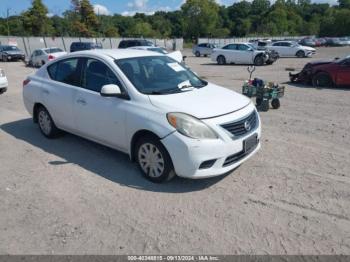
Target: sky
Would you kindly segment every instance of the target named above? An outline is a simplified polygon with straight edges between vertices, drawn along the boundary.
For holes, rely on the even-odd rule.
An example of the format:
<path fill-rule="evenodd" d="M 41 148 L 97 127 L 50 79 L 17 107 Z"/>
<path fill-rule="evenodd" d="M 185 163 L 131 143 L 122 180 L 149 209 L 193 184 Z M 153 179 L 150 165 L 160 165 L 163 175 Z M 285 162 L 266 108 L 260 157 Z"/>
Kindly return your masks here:
<path fill-rule="evenodd" d="M 116 13 L 124 15 L 132 15 L 137 12 L 151 14 L 158 10 L 167 11 L 178 10 L 185 0 L 89 0 L 94 6 L 96 13 L 109 15 Z M 12 15 L 19 14 L 31 6 L 31 0 L 0 0 L 0 17 L 6 17 L 7 9 L 9 9 L 9 14 Z M 64 11 L 70 8 L 70 0 L 42 0 L 48 8 L 50 15 L 60 15 Z M 229 5 L 239 0 L 216 0 L 220 4 Z M 336 0 L 313 0 L 313 2 L 318 2 L 334 4 L 338 1 Z"/>

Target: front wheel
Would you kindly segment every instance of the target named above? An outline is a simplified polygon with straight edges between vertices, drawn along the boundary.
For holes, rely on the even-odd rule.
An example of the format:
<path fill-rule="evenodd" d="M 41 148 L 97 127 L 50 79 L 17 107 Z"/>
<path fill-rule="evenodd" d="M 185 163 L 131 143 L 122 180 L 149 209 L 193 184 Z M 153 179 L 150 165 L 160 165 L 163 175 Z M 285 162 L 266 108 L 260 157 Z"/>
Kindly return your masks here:
<path fill-rule="evenodd" d="M 333 82 L 331 78 L 328 74 L 323 72 L 319 72 L 312 78 L 312 82 L 314 87 L 321 88 L 333 87 Z"/>
<path fill-rule="evenodd" d="M 147 135 L 139 140 L 136 145 L 136 157 L 138 165 L 141 171 L 146 178 L 155 183 L 159 183 L 171 180 L 175 175 L 173 164 L 169 154 L 166 149 L 159 140 L 156 136 Z"/>
<path fill-rule="evenodd" d="M 301 50 L 297 52 L 296 55 L 298 58 L 304 58 L 305 56 L 305 52 Z"/>
<path fill-rule="evenodd" d="M 257 66 L 262 66 L 264 64 L 264 60 L 262 56 L 257 56 L 254 60 L 254 64 Z"/>
<path fill-rule="evenodd" d="M 225 65 L 226 64 L 226 60 L 224 56 L 220 55 L 219 57 L 218 55 L 217 62 L 219 65 Z"/>
<path fill-rule="evenodd" d="M 196 57 L 200 57 L 200 55 L 201 55 L 199 51 L 196 51 L 195 54 Z"/>

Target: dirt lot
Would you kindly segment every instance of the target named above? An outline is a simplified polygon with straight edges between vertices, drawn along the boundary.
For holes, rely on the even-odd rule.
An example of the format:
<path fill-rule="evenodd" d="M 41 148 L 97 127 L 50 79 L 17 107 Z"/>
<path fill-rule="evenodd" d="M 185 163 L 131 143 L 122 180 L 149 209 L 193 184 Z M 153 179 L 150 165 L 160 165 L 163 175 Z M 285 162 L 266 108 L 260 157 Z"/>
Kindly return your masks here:
<path fill-rule="evenodd" d="M 180 254 L 350 254 L 350 89 L 318 89 L 287 85 L 286 96 L 280 109 L 261 114 L 263 125 L 262 148 L 258 154 L 231 174 L 224 177 L 202 180 L 189 180 L 177 178 L 169 183 L 157 186 L 145 180 L 126 155 L 69 134 L 55 140 L 46 140 L 31 120 L 22 103 L 21 82 L 33 69 L 26 68 L 20 63 L 0 63 L 0 67 L 6 70 L 10 82 L 9 91 L 0 96 L 0 254 L 9 254 Z M 214 66 L 208 58 L 194 58 L 187 49 L 187 63 L 200 75 L 212 82 L 239 91 L 243 80 L 247 78 L 246 66 Z M 304 64 L 312 59 L 281 59 L 273 66 L 259 67 L 255 74 L 267 80 L 286 82 L 288 78 L 285 68 L 290 66 L 301 69 Z M 350 48 L 321 49 L 313 59 L 340 57 L 350 53 Z"/>

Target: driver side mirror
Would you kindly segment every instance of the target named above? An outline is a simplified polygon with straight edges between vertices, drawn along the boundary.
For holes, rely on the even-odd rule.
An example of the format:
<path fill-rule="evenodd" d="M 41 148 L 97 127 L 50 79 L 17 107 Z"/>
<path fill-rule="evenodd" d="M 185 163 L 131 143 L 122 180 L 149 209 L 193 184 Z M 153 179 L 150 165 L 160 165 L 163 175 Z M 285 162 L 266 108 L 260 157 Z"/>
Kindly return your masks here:
<path fill-rule="evenodd" d="M 108 97 L 120 97 L 122 95 L 121 90 L 119 86 L 114 84 L 108 84 L 103 86 L 100 92 L 101 96 Z"/>

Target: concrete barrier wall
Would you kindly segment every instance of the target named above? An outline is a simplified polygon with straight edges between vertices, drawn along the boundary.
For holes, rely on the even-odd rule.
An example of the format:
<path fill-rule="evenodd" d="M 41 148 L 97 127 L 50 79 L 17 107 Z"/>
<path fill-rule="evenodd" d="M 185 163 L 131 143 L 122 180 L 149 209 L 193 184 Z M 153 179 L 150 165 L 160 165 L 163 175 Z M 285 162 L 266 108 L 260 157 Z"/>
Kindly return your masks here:
<path fill-rule="evenodd" d="M 261 39 L 280 40 L 288 39 L 293 40 L 298 40 L 303 38 L 307 36 L 281 36 L 267 37 L 265 36 L 261 37 L 257 36 L 255 37 L 251 37 L 231 38 L 199 38 L 198 41 L 199 45 L 201 43 L 210 43 L 215 44 L 220 47 L 221 47 L 228 44 L 240 42 L 248 42 L 251 40 Z"/>
<path fill-rule="evenodd" d="M 71 43 L 74 42 L 82 42 L 86 41 L 98 43 L 101 43 L 104 49 L 113 49 L 118 48 L 120 41 L 127 38 L 83 38 L 61 37 L 14 37 L 0 36 L 0 44 L 5 45 L 16 45 L 25 52 L 27 56 L 30 56 L 33 51 L 37 49 L 49 47 L 58 47 L 68 52 L 69 52 Z M 163 47 L 170 51 L 171 50 L 183 50 L 183 39 L 146 39 L 158 46 Z"/>

